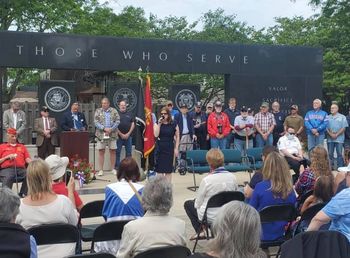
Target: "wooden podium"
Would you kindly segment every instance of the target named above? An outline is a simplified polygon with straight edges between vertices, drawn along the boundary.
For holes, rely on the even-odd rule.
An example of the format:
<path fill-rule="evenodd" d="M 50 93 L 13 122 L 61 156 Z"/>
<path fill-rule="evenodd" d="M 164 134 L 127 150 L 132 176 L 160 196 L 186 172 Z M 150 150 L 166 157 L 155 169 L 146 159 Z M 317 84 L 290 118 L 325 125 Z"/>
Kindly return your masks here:
<path fill-rule="evenodd" d="M 60 137 L 60 155 L 69 157 L 70 159 L 75 156 L 78 155 L 79 158 L 86 159 L 89 163 L 89 132 L 87 131 L 62 131 Z"/>

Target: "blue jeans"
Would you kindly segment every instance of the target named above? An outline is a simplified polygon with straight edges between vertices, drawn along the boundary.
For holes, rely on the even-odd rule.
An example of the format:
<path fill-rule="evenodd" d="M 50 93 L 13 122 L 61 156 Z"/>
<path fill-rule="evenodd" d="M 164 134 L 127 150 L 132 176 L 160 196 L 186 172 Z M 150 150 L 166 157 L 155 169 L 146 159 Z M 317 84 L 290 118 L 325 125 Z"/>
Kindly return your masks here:
<path fill-rule="evenodd" d="M 312 134 L 307 134 L 308 148 L 309 153 L 312 149 L 318 145 L 322 145 L 323 147 L 324 143 L 325 134 L 321 134 L 318 136 L 316 136 Z"/>
<path fill-rule="evenodd" d="M 235 148 L 240 151 L 242 155 L 246 154 L 246 141 L 244 140 L 242 140 L 235 138 Z M 253 148 L 253 140 L 251 139 L 252 140 L 248 140 L 248 148 Z"/>
<path fill-rule="evenodd" d="M 234 143 L 235 139 L 234 140 L 234 135 L 233 133 L 229 133 L 226 138 L 226 149 L 230 149 L 231 148 L 231 144 Z"/>
<path fill-rule="evenodd" d="M 256 136 L 256 147 L 272 146 L 273 144 L 273 135 L 271 134 L 270 133 L 266 141 L 263 139 L 262 135 L 258 133 Z"/>
<path fill-rule="evenodd" d="M 120 138 L 117 139 L 116 160 L 115 167 L 115 168 L 119 168 L 120 162 L 120 158 L 122 147 L 123 146 L 125 146 L 125 149 L 126 157 L 131 157 L 132 147 L 132 137 L 129 137 L 129 138 L 125 140 Z"/>
<path fill-rule="evenodd" d="M 212 148 L 226 149 L 226 137 L 225 137 L 221 139 L 214 138 L 210 138 L 211 145 L 211 149 Z"/>
<path fill-rule="evenodd" d="M 343 149 L 343 143 L 333 142 L 328 142 L 327 144 L 328 148 L 329 158 L 331 162 L 331 166 L 333 167 L 334 165 L 334 150 L 336 150 L 337 158 L 337 169 L 338 167 L 342 167 L 344 166 L 344 162 L 342 153 Z"/>

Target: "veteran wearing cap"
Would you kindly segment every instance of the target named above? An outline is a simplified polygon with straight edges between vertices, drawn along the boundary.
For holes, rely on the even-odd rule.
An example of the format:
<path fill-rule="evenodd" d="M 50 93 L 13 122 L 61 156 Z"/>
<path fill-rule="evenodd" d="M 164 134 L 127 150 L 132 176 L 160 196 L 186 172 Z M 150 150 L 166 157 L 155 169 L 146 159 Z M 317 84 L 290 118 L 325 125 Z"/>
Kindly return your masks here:
<path fill-rule="evenodd" d="M 194 133 L 194 126 L 191 117 L 188 112 L 188 108 L 186 104 L 181 104 L 180 107 L 180 113 L 176 115 L 175 116 L 175 120 L 179 128 L 180 136 L 180 142 L 179 151 L 183 151 L 192 150 L 193 148 L 193 144 L 192 144 L 197 138 L 195 134 Z"/>
<path fill-rule="evenodd" d="M 266 102 L 262 102 L 261 106 L 260 107 L 260 112 L 255 115 L 254 120 L 254 126 L 256 130 L 257 134 L 256 135 L 256 147 L 263 147 L 267 145 L 273 145 L 273 138 L 272 133 L 276 124 L 276 122 L 273 114 L 269 112 L 269 104 Z"/>
<path fill-rule="evenodd" d="M 206 138 L 207 134 L 207 118 L 206 114 L 202 109 L 202 104 L 200 101 L 196 103 L 194 110 L 190 114 L 191 119 L 192 119 L 194 130 L 194 134 L 195 134 L 197 138 L 197 142 L 199 146 L 199 148 L 203 150 L 208 149 L 207 140 Z"/>
<path fill-rule="evenodd" d="M 36 144 L 38 151 L 38 156 L 43 159 L 44 159 L 50 155 L 55 153 L 55 145 L 56 147 L 58 142 L 57 130 L 57 124 L 55 118 L 49 117 L 49 110 L 47 106 L 43 106 L 40 113 L 41 117 L 34 120 L 34 129 L 37 133 Z"/>
<path fill-rule="evenodd" d="M 14 182 L 16 182 L 16 177 L 21 178 L 25 177 L 26 173 L 26 169 L 25 168 L 27 163 L 31 162 L 31 158 L 27 149 L 24 145 L 17 142 L 17 131 L 13 128 L 8 128 L 7 131 L 7 143 L 0 144 L 0 168 L 1 166 L 0 175 L 0 181 L 2 182 L 3 186 L 7 186 L 11 189 Z M 26 185 L 24 182 L 21 189 L 20 194 L 26 194 Z"/>
<path fill-rule="evenodd" d="M 241 109 L 241 115 L 237 116 L 234 121 L 234 127 L 236 132 L 235 137 L 235 147 L 243 154 L 245 154 L 247 149 L 249 148 L 253 148 L 253 144 L 254 124 L 254 119 L 253 117 L 248 115 L 248 108 L 244 105 Z"/>
<path fill-rule="evenodd" d="M 210 114 L 208 118 L 207 125 L 208 133 L 210 137 L 210 140 L 211 148 L 216 148 L 225 149 L 226 147 L 226 140 L 228 135 L 231 131 L 230 122 L 228 117 L 227 114 L 222 111 L 222 107 L 223 105 L 221 101 L 216 101 L 215 104 L 214 111 Z"/>
<path fill-rule="evenodd" d="M 299 139 L 304 127 L 304 121 L 303 117 L 298 114 L 298 106 L 294 104 L 290 108 L 290 115 L 286 117 L 285 121 L 284 122 L 284 129 L 286 133 L 288 128 L 293 128 L 295 132 L 295 134 Z"/>

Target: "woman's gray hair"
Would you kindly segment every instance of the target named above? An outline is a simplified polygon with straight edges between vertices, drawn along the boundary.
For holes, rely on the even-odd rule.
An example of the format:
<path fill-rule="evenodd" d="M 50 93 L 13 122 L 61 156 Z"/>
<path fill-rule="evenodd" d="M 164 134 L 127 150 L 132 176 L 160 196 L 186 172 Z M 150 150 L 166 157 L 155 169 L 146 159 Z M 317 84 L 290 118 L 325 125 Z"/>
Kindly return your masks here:
<path fill-rule="evenodd" d="M 168 179 L 165 176 L 157 175 L 154 179 L 150 180 L 145 186 L 143 191 L 142 198 L 143 207 L 145 211 L 149 211 L 155 213 L 159 213 L 164 214 L 168 213 L 173 204 L 173 199 L 172 186 Z"/>
<path fill-rule="evenodd" d="M 0 223 L 9 223 L 13 221 L 19 213 L 20 199 L 13 191 L 6 187 L 2 188 L 0 188 Z"/>
<path fill-rule="evenodd" d="M 215 252 L 221 258 L 232 258 L 236 257 L 245 258 L 266 257 L 266 255 L 260 248 L 261 226 L 259 213 L 252 207 L 240 201 L 233 201 L 223 206 L 219 211 L 213 223 L 214 238 L 211 243 L 211 250 Z"/>

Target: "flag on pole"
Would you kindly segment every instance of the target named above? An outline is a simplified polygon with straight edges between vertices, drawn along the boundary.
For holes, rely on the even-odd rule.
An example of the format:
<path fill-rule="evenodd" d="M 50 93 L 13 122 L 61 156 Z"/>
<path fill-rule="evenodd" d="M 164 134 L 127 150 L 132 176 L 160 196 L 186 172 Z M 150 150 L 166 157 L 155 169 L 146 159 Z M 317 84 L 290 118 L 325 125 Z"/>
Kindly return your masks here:
<path fill-rule="evenodd" d="M 145 121 L 144 100 L 144 96 L 141 77 L 139 77 L 139 88 L 138 99 L 137 103 L 136 116 L 135 121 L 136 119 L 136 124 L 135 131 L 136 129 L 135 136 L 135 150 L 142 154 L 144 149 L 144 139 Z"/>
<path fill-rule="evenodd" d="M 152 108 L 151 87 L 151 82 L 150 77 L 148 74 L 146 77 L 145 95 L 144 99 L 145 103 L 144 111 L 145 115 L 145 123 L 144 144 L 144 150 L 143 148 L 144 153 L 144 157 L 147 158 L 150 153 L 151 153 L 155 146 L 155 140 L 153 128 L 152 113 Z"/>

